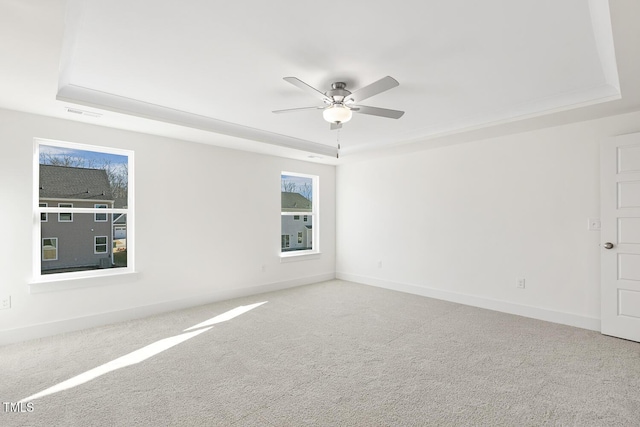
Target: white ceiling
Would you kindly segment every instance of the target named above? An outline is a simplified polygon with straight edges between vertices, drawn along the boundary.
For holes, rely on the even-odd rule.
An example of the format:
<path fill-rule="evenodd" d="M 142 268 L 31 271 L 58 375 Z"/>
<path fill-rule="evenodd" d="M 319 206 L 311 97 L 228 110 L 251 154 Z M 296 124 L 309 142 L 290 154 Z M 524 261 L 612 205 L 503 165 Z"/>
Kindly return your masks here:
<path fill-rule="evenodd" d="M 0 67 L 4 78 L 0 82 L 0 107 L 247 150 L 309 160 L 334 163 L 338 141 L 342 159 L 408 145 L 429 146 L 445 136 L 469 134 L 474 128 L 477 136 L 511 132 L 640 109 L 639 66 L 635 43 L 640 36 L 634 17 L 640 16 L 638 0 L 562 0 L 471 0 L 348 1 L 303 2 L 292 0 L 235 2 L 132 0 L 0 0 Z M 325 92 L 334 81 L 343 81 L 351 91 L 389 75 L 400 82 L 400 86 L 366 100 L 363 104 L 406 111 L 400 120 L 358 114 L 338 132 L 330 130 L 319 109 L 276 115 L 271 110 L 319 105 L 318 100 L 281 79 L 292 75 Z M 71 115 L 64 107 L 78 107 L 86 111 L 102 113 L 101 117 Z"/>

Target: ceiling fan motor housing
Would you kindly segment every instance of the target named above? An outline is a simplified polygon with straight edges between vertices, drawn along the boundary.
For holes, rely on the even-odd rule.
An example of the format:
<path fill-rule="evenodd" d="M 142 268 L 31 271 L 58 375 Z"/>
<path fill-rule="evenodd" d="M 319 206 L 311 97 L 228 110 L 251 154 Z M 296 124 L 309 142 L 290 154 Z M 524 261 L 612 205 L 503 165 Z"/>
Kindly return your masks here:
<path fill-rule="evenodd" d="M 330 98 L 335 102 L 339 103 L 343 103 L 344 99 L 352 93 L 344 88 L 346 88 L 346 83 L 342 82 L 336 82 L 332 84 L 332 89 L 326 92 L 325 95 Z"/>

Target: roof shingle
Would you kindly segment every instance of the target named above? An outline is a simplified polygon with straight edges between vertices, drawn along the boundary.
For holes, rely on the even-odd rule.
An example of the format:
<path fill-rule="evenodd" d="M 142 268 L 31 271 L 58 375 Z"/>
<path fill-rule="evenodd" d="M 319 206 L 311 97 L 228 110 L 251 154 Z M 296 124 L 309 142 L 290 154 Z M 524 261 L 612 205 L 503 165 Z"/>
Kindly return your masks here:
<path fill-rule="evenodd" d="M 312 212 L 312 202 L 300 194 L 291 192 L 281 192 L 281 208 L 283 212 Z"/>
<path fill-rule="evenodd" d="M 113 200 L 107 174 L 105 170 L 48 165 L 41 164 L 39 168 L 40 183 L 39 198 L 72 199 L 101 200 Z"/>

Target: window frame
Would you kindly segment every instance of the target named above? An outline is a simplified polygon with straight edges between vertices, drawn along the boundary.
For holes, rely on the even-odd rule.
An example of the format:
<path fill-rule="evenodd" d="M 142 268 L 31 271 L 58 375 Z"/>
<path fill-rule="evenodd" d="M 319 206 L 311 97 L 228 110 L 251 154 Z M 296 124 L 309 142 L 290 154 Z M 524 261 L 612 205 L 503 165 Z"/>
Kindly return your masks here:
<path fill-rule="evenodd" d="M 48 213 L 41 213 L 40 216 L 40 222 L 48 222 Z M 39 202 L 39 207 L 48 207 L 48 203 L 44 202 Z"/>
<path fill-rule="evenodd" d="M 108 214 L 106 213 L 95 213 L 94 216 L 94 222 L 98 222 L 99 223 L 104 222 L 108 222 Z M 95 203 L 93 208 L 100 209 L 107 209 L 110 207 L 105 203 Z M 104 215 L 106 219 L 102 220 L 97 219 L 98 214 L 99 215 Z"/>
<path fill-rule="evenodd" d="M 58 254 L 59 250 L 58 239 L 57 237 L 43 237 L 45 238 L 41 238 L 41 260 L 42 262 L 51 261 L 57 261 L 58 259 Z M 45 248 L 44 241 L 47 240 L 55 240 L 55 258 L 45 259 L 44 252 Z"/>
<path fill-rule="evenodd" d="M 58 212 L 58 222 L 69 223 L 73 222 L 73 211 L 67 211 L 63 212 Z M 58 203 L 58 208 L 73 209 L 73 203 Z M 63 220 L 61 219 L 61 215 L 65 215 L 67 214 L 71 215 L 69 220 Z"/>
<path fill-rule="evenodd" d="M 64 282 L 69 280 L 86 279 L 135 273 L 135 154 L 133 150 L 90 144 L 55 140 L 35 137 L 33 141 L 33 188 L 32 192 L 33 206 L 32 277 L 29 283 L 31 292 L 44 292 L 67 288 Z M 40 145 L 88 151 L 116 155 L 126 156 L 128 164 L 128 199 L 126 208 L 119 208 L 109 207 L 105 208 L 61 207 L 41 207 L 39 188 L 40 182 Z M 126 214 L 127 222 L 127 263 L 125 267 L 42 274 L 42 224 L 40 220 L 42 214 L 59 214 L 62 213 L 71 213 L 72 221 L 61 221 L 65 223 L 73 222 L 73 214 L 94 214 L 94 220 L 96 214 L 107 214 L 107 222 L 109 222 L 109 215 L 113 218 L 113 214 Z M 92 281 L 87 281 L 73 286 L 91 286 L 98 283 Z M 109 237 L 107 235 L 107 250 L 104 254 L 110 256 Z M 59 246 L 56 246 L 56 258 L 59 258 Z M 113 223 L 110 229 L 109 234 L 113 234 Z M 102 200 L 97 204 L 105 204 Z M 59 235 L 56 239 L 59 245 Z M 95 252 L 95 238 L 94 240 L 94 256 Z"/>
<path fill-rule="evenodd" d="M 94 254 L 97 255 L 105 254 L 109 255 L 109 237 L 107 236 L 93 236 L 94 238 Z M 97 249 L 98 246 L 104 246 L 106 251 L 102 252 L 98 252 Z M 105 239 L 105 243 L 97 243 L 97 239 L 100 239 L 98 238 L 103 238 Z"/>
<path fill-rule="evenodd" d="M 283 252 L 281 246 L 280 253 L 281 262 L 307 257 L 321 254 L 320 247 L 320 187 L 319 183 L 320 177 L 316 175 L 286 171 L 282 171 L 278 177 L 280 184 L 280 192 L 282 192 L 282 175 L 305 178 L 310 178 L 312 183 L 312 212 L 282 212 L 282 205 L 280 211 L 281 216 L 306 216 L 311 218 L 312 238 L 312 249 L 306 249 Z M 282 225 L 279 232 L 282 236 Z"/>
<path fill-rule="evenodd" d="M 289 248 L 290 246 L 290 235 L 286 234 L 281 234 L 281 249 Z"/>

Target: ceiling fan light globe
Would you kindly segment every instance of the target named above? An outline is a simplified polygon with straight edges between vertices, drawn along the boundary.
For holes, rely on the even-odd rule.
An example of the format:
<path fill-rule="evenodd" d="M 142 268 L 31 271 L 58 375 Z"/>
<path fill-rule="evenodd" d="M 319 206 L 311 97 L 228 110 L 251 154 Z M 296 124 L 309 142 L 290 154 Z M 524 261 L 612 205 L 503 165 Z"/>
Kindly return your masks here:
<path fill-rule="evenodd" d="M 352 111 L 347 107 L 339 105 L 334 105 L 324 109 L 323 114 L 324 119 L 328 122 L 337 124 L 342 123 L 346 123 L 351 119 L 352 115 Z"/>

